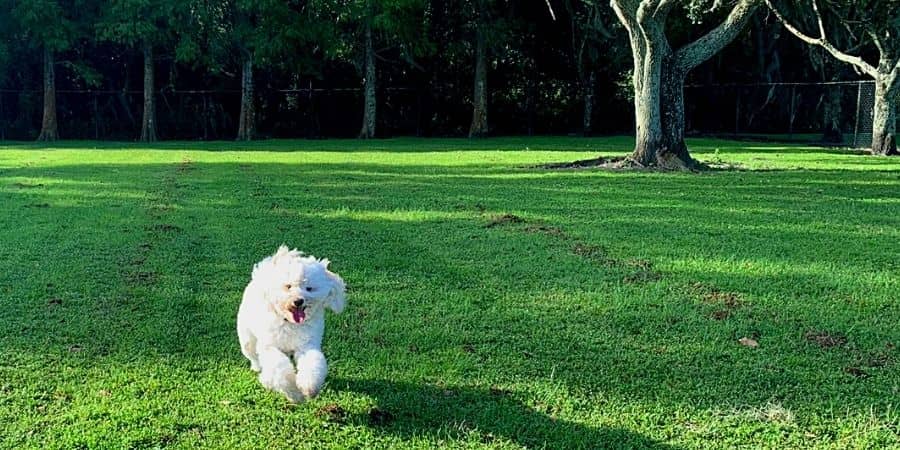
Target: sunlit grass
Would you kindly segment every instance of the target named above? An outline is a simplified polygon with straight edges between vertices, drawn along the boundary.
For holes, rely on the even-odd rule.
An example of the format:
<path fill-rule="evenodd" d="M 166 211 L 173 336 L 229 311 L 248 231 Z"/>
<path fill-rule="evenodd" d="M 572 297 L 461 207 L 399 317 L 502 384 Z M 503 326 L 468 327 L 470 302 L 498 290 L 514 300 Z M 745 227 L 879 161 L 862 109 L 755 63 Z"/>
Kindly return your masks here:
<path fill-rule="evenodd" d="M 698 159 L 736 167 L 700 174 L 597 171 L 544 171 L 534 165 L 627 153 L 629 137 L 603 138 L 403 139 L 367 141 L 166 142 L 148 147 L 132 143 L 64 142 L 49 150 L 30 143 L 10 143 L 0 148 L 0 447 L 420 448 L 424 447 L 669 448 L 886 448 L 900 445 L 900 298 L 900 160 L 838 149 L 706 140 L 689 142 Z M 252 264 L 284 242 L 330 260 L 351 286 L 350 306 L 344 315 L 330 317 L 324 346 L 331 363 L 329 383 L 320 399 L 294 407 L 260 387 L 237 348 L 233 318 Z M 756 340 L 756 349 L 739 344 L 741 337 Z"/>

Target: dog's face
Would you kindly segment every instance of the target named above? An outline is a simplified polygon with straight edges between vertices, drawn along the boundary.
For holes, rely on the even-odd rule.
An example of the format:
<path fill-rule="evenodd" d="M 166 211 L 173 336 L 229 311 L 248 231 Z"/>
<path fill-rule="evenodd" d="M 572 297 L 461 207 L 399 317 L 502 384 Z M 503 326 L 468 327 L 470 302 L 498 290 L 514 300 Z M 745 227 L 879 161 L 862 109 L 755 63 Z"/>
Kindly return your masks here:
<path fill-rule="evenodd" d="M 298 324 L 303 323 L 311 312 L 320 311 L 327 307 L 337 313 L 343 311 L 345 300 L 345 285 L 341 277 L 327 269 L 329 261 L 325 259 L 320 260 L 310 256 L 303 256 L 300 252 L 281 246 L 273 256 L 262 261 L 254 269 L 253 278 L 262 281 L 267 288 L 267 296 L 272 310 L 289 321 Z"/>

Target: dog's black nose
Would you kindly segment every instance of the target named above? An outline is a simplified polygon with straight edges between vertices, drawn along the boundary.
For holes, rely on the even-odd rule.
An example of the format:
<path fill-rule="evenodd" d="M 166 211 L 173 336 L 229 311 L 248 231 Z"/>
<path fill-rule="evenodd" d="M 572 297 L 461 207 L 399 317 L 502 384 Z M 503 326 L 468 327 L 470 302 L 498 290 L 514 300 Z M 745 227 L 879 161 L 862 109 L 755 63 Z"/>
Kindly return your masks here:
<path fill-rule="evenodd" d="M 293 303 L 295 307 L 302 307 L 304 302 L 304 298 L 300 298 L 296 300 Z"/>

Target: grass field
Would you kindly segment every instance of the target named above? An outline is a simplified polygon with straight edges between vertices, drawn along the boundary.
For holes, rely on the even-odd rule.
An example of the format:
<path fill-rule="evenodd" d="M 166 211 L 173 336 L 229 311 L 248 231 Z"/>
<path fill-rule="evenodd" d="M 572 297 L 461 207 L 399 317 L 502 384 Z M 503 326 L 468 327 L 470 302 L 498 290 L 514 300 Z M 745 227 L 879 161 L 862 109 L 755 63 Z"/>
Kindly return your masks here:
<path fill-rule="evenodd" d="M 423 447 L 572 448 L 900 448 L 900 159 L 878 158 L 841 150 L 704 140 L 689 142 L 698 159 L 738 165 L 743 169 L 694 174 L 539 170 L 530 165 L 625 153 L 630 139 L 500 138 L 487 140 L 279 141 L 252 143 L 164 143 L 149 148 L 135 144 L 75 142 L 48 149 L 29 144 L 3 144 L 0 153 L 0 448 L 419 448 Z M 329 259 L 351 287 L 347 312 L 329 318 L 324 350 L 332 365 L 328 385 L 318 400 L 295 406 L 261 387 L 238 350 L 234 329 L 236 309 L 253 264 L 283 242 Z"/>

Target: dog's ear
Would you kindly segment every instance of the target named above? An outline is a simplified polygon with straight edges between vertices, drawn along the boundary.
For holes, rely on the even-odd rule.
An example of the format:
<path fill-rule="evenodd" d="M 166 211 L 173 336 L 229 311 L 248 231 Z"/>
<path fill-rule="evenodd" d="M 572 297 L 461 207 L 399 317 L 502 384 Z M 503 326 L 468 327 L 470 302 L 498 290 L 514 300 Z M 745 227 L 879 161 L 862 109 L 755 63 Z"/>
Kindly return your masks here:
<path fill-rule="evenodd" d="M 276 250 L 276 251 L 272 256 L 272 261 L 277 264 L 284 258 L 289 258 L 291 259 L 299 257 L 303 255 L 303 253 L 296 249 L 289 249 L 289 247 L 283 244 Z"/>
<path fill-rule="evenodd" d="M 331 283 L 331 290 L 328 298 L 326 302 L 326 307 L 337 313 L 341 313 L 344 309 L 346 301 L 346 286 L 341 277 L 337 274 L 328 270 L 327 269 L 329 262 L 327 259 L 319 260 L 325 268 L 325 272 Z"/>

